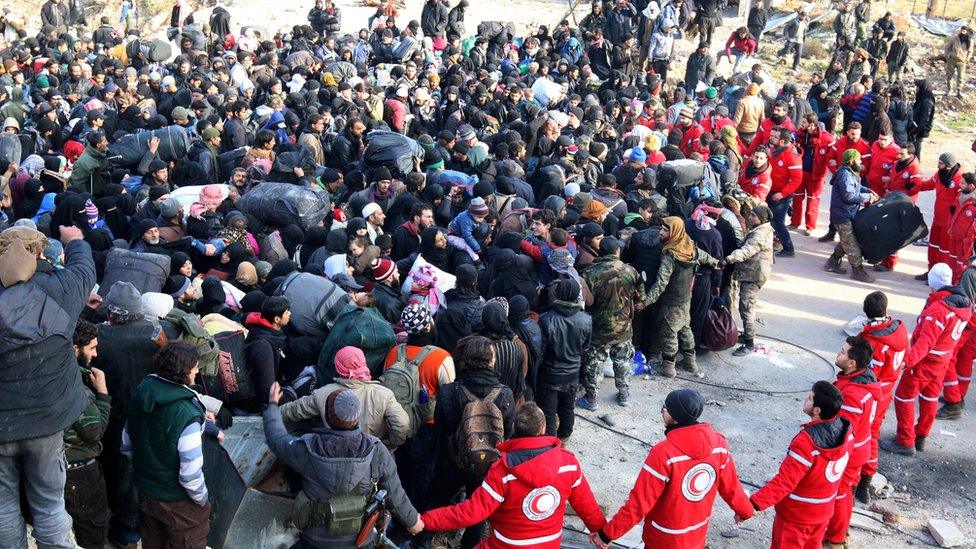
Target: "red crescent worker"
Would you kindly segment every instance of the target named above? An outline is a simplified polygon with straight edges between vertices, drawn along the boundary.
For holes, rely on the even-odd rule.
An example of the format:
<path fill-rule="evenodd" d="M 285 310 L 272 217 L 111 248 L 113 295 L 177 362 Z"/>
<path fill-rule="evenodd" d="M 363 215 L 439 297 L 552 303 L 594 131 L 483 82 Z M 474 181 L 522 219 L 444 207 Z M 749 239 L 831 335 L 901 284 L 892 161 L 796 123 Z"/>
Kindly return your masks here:
<path fill-rule="evenodd" d="M 618 512 L 602 529 L 591 534 L 590 541 L 604 549 L 611 541 L 624 535 L 640 521 L 644 521 L 642 537 L 645 547 L 668 549 L 695 549 L 704 547 L 716 493 L 720 495 L 739 517 L 752 517 L 754 511 L 741 485 L 725 437 L 706 423 L 697 422 L 706 403 L 700 394 L 691 389 L 679 389 L 668 394 L 661 412 L 665 426 L 666 438 L 650 450 L 627 500 Z"/>
<path fill-rule="evenodd" d="M 896 162 L 900 152 L 900 147 L 895 143 L 892 133 L 882 133 L 871 146 L 869 160 L 865 165 L 866 177 L 869 188 L 880 196 L 884 196 L 885 189 L 890 180 L 889 171 Z"/>
<path fill-rule="evenodd" d="M 872 426 L 876 413 L 878 399 L 881 393 L 881 387 L 871 367 L 874 352 L 870 343 L 865 339 L 858 337 L 848 337 L 844 345 L 835 358 L 835 366 L 840 370 L 834 384 L 842 393 L 844 401 L 839 415 L 850 422 L 854 430 L 855 439 L 854 446 L 835 501 L 834 511 L 828 526 L 825 536 L 829 549 L 844 549 L 854 505 L 854 486 L 858 484 L 861 476 L 862 469 L 871 456 Z"/>
<path fill-rule="evenodd" d="M 878 460 L 878 442 L 881 427 L 893 397 L 894 388 L 900 374 L 905 354 L 909 344 L 909 337 L 904 322 L 892 318 L 887 314 L 888 298 L 883 292 L 875 291 L 866 296 L 863 303 L 863 312 L 869 319 L 858 336 L 867 340 L 873 349 L 872 369 L 880 385 L 877 408 L 872 426 L 870 457 L 862 469 L 859 483 L 854 493 L 858 500 L 866 504 L 870 502 L 870 486 L 873 475 L 877 472 Z"/>
<path fill-rule="evenodd" d="M 976 175 L 967 172 L 963 176 L 959 196 L 948 229 L 950 256 L 952 260 L 950 266 L 953 270 L 953 281 L 957 282 L 965 269 L 974 253 L 974 243 L 976 243 Z"/>
<path fill-rule="evenodd" d="M 926 438 L 930 432 L 937 412 L 938 400 L 949 363 L 965 328 L 973 313 L 971 301 L 960 287 L 950 286 L 952 273 L 948 265 L 940 263 L 933 266 L 927 275 L 929 286 L 932 291 L 917 321 L 904 362 L 905 370 L 894 394 L 897 429 L 896 439 L 881 442 L 880 447 L 889 452 L 905 455 L 914 455 L 916 451 L 923 451 Z M 920 399 L 918 420 L 916 424 L 915 403 L 916 398 Z"/>
<path fill-rule="evenodd" d="M 805 223 L 805 233 L 808 237 L 816 228 L 821 197 L 830 159 L 834 158 L 833 146 L 834 142 L 833 134 L 825 130 L 823 124 L 819 122 L 816 114 L 810 113 L 804 118 L 804 125 L 798 134 L 797 142 L 802 152 L 803 164 L 802 193 L 796 193 L 793 198 L 793 212 L 791 216 L 791 226 L 799 228 L 801 223 Z M 804 209 L 804 198 L 806 198 L 806 208 Z"/>
<path fill-rule="evenodd" d="M 948 235 L 948 231 L 953 210 L 955 209 L 962 182 L 962 168 L 953 154 L 947 152 L 940 155 L 938 161 L 938 169 L 929 180 L 922 182 L 919 187 L 919 191 L 935 190 L 936 194 L 933 217 L 930 228 L 928 252 L 928 266 L 930 270 L 936 263 L 944 263 L 951 264 L 950 252 L 951 246 Z M 926 280 L 924 272 L 916 276 L 916 280 Z"/>
<path fill-rule="evenodd" d="M 853 449 L 854 435 L 850 422 L 839 415 L 843 401 L 842 393 L 830 382 L 822 380 L 815 383 L 804 401 L 803 410 L 811 419 L 793 439 L 777 474 L 750 498 L 754 507 L 758 512 L 775 505 L 776 513 L 772 528 L 771 549 L 820 549 L 829 522 L 834 510 L 835 500 Z"/>
<path fill-rule="evenodd" d="M 490 518 L 491 534 L 478 545 L 477 549 L 511 549 L 519 547 L 532 547 L 538 549 L 559 549 L 561 542 L 566 502 L 570 503 L 589 531 L 598 531 L 606 522 L 575 455 L 563 448 L 558 438 L 544 435 L 546 425 L 545 415 L 537 405 L 530 403 L 521 406 L 516 413 L 513 438 L 498 445 L 502 455 L 490 468 L 481 486 L 463 503 L 431 510 L 421 514 L 425 529 L 435 531 L 454 530 L 474 525 Z"/>
<path fill-rule="evenodd" d="M 917 202 L 920 185 L 926 180 L 921 174 L 918 160 L 915 154 L 915 147 L 913 143 L 906 143 L 900 149 L 897 161 L 890 167 L 883 195 L 894 192 L 904 192 L 913 202 Z M 897 251 L 883 261 L 879 270 L 893 270 L 897 262 Z"/>
<path fill-rule="evenodd" d="M 970 319 L 956 347 L 946 373 L 943 386 L 943 398 L 945 403 L 935 416 L 939 419 L 955 420 L 962 416 L 964 400 L 971 382 L 976 358 L 976 313 Z M 969 295 L 971 300 L 976 293 L 976 267 L 970 267 L 963 272 L 959 285 Z"/>

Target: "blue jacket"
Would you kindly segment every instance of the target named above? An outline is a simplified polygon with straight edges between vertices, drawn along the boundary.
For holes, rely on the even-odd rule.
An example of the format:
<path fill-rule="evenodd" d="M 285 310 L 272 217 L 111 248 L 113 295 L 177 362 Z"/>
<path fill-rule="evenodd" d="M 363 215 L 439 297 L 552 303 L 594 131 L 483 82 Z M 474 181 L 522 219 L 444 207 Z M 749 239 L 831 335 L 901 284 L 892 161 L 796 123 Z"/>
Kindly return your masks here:
<path fill-rule="evenodd" d="M 833 187 L 831 194 L 830 213 L 830 223 L 836 224 L 852 221 L 861 205 L 869 201 L 871 196 L 870 189 L 861 185 L 860 177 L 845 166 L 836 172 L 831 183 Z"/>
<path fill-rule="evenodd" d="M 480 253 L 481 249 L 479 244 L 472 234 L 472 230 L 477 224 L 469 212 L 465 210 L 454 218 L 449 226 L 449 234 L 462 237 L 471 249 L 476 253 Z"/>

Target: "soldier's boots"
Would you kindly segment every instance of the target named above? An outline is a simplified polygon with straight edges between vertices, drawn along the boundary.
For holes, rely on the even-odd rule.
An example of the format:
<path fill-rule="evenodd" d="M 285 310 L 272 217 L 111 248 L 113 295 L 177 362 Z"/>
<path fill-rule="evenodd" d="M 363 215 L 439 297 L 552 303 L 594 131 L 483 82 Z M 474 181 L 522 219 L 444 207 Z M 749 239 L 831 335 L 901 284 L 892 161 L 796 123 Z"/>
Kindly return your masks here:
<path fill-rule="evenodd" d="M 670 378 L 674 378 L 677 374 L 675 366 L 676 366 L 675 359 L 674 357 L 664 357 L 660 365 L 654 367 L 656 373 L 659 375 Z"/>
<path fill-rule="evenodd" d="M 704 376 L 697 364 L 696 354 L 693 352 L 683 352 L 682 369 L 686 370 L 696 377 L 701 378 Z"/>
<path fill-rule="evenodd" d="M 863 265 L 856 268 L 852 267 L 851 275 L 851 279 L 862 282 L 867 283 L 871 283 L 875 282 L 875 278 L 871 275 L 864 269 Z"/>
<path fill-rule="evenodd" d="M 836 257 L 832 255 L 828 259 L 824 265 L 824 270 L 830 272 L 838 274 L 845 274 L 848 272 L 843 268 L 841 264 L 842 257 Z"/>

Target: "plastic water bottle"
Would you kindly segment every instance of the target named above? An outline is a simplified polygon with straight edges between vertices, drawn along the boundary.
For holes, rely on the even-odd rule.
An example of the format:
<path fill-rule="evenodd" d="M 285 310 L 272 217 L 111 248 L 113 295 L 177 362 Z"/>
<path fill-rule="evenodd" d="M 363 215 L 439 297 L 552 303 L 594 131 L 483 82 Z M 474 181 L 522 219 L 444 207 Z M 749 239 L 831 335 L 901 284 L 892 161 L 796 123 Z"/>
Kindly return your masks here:
<path fill-rule="evenodd" d="M 646 359 L 640 350 L 636 350 L 633 360 L 634 365 L 633 372 L 634 375 L 643 375 L 647 370 L 647 366 Z"/>
<path fill-rule="evenodd" d="M 428 391 L 426 387 L 422 387 L 418 396 L 418 400 L 419 404 L 424 405 L 429 402 L 429 396 Z"/>

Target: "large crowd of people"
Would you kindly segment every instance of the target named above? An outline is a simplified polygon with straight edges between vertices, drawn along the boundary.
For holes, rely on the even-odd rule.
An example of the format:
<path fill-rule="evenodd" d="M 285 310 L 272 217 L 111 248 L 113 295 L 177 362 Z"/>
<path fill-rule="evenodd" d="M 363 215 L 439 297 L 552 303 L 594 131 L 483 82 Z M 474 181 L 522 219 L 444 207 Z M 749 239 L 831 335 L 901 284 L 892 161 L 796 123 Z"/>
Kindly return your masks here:
<path fill-rule="evenodd" d="M 84 2 L 46 1 L 35 32 L 7 8 L 0 19 L 0 284 L 0 547 L 27 547 L 28 529 L 42 547 L 205 547 L 210 529 L 210 492 L 203 465 L 206 445 L 219 444 L 236 416 L 262 415 L 268 447 L 287 468 L 298 547 L 369 547 L 385 535 L 428 548 L 436 532 L 463 529 L 461 547 L 559 547 L 567 500 L 602 549 L 641 522 L 647 547 L 703 547 L 716 494 L 728 503 L 739 522 L 773 506 L 772 547 L 843 547 L 855 499 L 868 502 L 880 448 L 908 456 L 923 450 L 934 420 L 960 418 L 976 355 L 975 178 L 951 152 L 940 153 L 936 173 L 924 174 L 918 162 L 932 126 L 937 101 L 930 80 L 907 78 L 909 47 L 889 12 L 874 20 L 871 0 L 838 4 L 829 64 L 806 83 L 777 83 L 757 57 L 770 15 L 759 1 L 723 44 L 720 0 L 598 0 L 576 27 L 566 21 L 519 36 L 507 21 L 465 22 L 468 1 L 425 0 L 418 22 L 386 3 L 353 34 L 332 0 L 316 0 L 305 22 L 269 37 L 217 6 L 205 23 L 178 1 L 164 36 L 139 36 L 134 3 L 125 2 L 119 21 L 85 22 Z M 911 337 L 903 322 L 888 316 L 886 295 L 875 291 L 864 299 L 865 326 L 836 354 L 837 379 L 814 383 L 802 407 L 807 416 L 774 479 L 750 496 L 741 488 L 728 442 L 703 419 L 704 399 L 691 388 L 669 392 L 660 413 L 667 437 L 650 450 L 624 507 L 606 518 L 568 442 L 577 410 L 630 405 L 635 361 L 660 377 L 708 375 L 695 358 L 708 350 L 709 311 L 723 302 L 742 318 L 736 358 L 756 347 L 756 308 L 775 261 L 797 261 L 793 239 L 814 236 L 826 183 L 832 187 L 825 243 L 840 238 L 823 269 L 850 277 L 872 283 L 853 222 L 863 208 L 892 193 L 936 192 L 924 279 L 932 291 Z M 964 26 L 945 45 L 948 90 L 961 93 L 975 42 Z M 809 18 L 801 9 L 782 31 L 781 62 L 802 65 Z M 379 490 L 394 520 L 390 532 L 374 530 L 370 515 Z M 898 437 L 879 442 L 881 423 L 894 401 Z M 674 47 L 682 39 L 697 45 L 681 71 Z M 606 402 L 599 389 L 612 370 L 616 398 Z M 895 252 L 872 268 L 891 272 L 898 258 Z"/>

